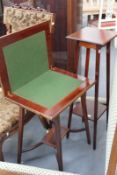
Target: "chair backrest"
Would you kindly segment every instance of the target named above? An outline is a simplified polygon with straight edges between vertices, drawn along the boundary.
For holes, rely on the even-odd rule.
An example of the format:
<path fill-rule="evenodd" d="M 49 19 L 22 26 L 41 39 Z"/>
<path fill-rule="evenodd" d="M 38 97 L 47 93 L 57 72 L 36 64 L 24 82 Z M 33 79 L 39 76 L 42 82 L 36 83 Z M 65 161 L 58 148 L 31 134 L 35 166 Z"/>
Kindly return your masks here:
<path fill-rule="evenodd" d="M 1 59 L 0 60 L 0 68 L 1 80 L 5 91 L 13 91 L 22 86 L 26 83 L 40 75 L 48 70 L 51 65 L 51 58 L 50 51 L 48 54 L 48 50 L 51 46 L 50 37 L 49 25 L 49 21 L 44 23 L 40 24 L 30 28 L 29 27 L 27 31 L 23 30 L 19 32 L 15 33 L 12 34 L 1 38 L 0 41 L 0 55 Z M 10 83 L 6 85 L 6 82 Z M 26 59 L 21 59 L 24 58 Z"/>
<path fill-rule="evenodd" d="M 4 8 L 4 12 L 3 21 L 6 26 L 7 30 L 7 34 L 10 33 L 16 32 L 24 29 L 30 26 L 36 25 L 37 24 L 42 23 L 46 21 L 50 21 L 50 32 L 53 32 L 54 26 L 54 22 L 55 22 L 54 18 L 54 14 L 49 12 L 44 9 L 31 8 L 30 9 L 28 8 L 18 7 L 20 6 L 15 7 L 9 6 L 11 7 L 6 6 L 8 7 L 5 6 Z"/>
<path fill-rule="evenodd" d="M 98 28 L 103 29 L 110 29 L 117 30 L 117 18 L 115 6 L 115 0 L 105 0 L 107 1 L 101 0 L 100 3 L 99 18 L 98 24 Z"/>

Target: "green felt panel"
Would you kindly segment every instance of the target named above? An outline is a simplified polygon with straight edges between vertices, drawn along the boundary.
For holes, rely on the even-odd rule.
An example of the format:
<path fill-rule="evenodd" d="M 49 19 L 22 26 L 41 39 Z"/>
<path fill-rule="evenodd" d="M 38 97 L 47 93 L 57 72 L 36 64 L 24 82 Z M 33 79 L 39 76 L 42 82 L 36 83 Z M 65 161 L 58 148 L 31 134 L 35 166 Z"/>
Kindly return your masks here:
<path fill-rule="evenodd" d="M 22 87 L 16 90 L 14 93 L 27 99 L 31 101 L 44 106 L 48 108 L 50 108 L 53 106 L 65 97 L 71 92 L 77 88 L 81 85 L 82 81 L 65 75 L 48 70 L 48 71 L 43 74 L 40 76 L 34 79 L 30 82 L 26 84 Z"/>
<path fill-rule="evenodd" d="M 38 33 L 31 36 L 18 41 L 7 46 L 3 48 L 3 50 L 7 67 L 9 79 L 10 79 L 10 83 L 12 91 L 17 90 L 15 89 L 19 88 L 28 82 L 32 80 L 43 73 L 48 70 L 48 57 L 46 44 L 45 31 Z"/>

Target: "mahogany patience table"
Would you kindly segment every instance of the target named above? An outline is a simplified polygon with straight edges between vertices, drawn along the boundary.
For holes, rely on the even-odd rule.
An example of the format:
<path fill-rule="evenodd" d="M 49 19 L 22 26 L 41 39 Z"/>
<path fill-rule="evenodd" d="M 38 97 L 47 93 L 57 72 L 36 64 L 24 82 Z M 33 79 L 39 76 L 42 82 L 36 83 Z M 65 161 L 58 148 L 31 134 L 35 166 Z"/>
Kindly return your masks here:
<path fill-rule="evenodd" d="M 82 46 L 86 48 L 86 55 L 85 72 L 85 76 L 88 77 L 89 67 L 90 53 L 90 49 L 95 49 L 96 51 L 96 63 L 94 67 L 95 67 L 95 98 L 94 103 L 90 102 L 87 101 L 88 115 L 92 117 L 88 119 L 94 121 L 94 127 L 93 144 L 93 148 L 96 149 L 96 144 L 97 126 L 97 122 L 101 115 L 107 110 L 107 123 L 108 121 L 108 115 L 109 101 L 110 81 L 110 46 L 111 40 L 117 36 L 117 32 L 113 31 L 101 30 L 97 28 L 90 27 L 86 27 L 82 29 L 81 30 L 71 34 L 72 35 L 67 36 L 67 38 L 73 40 L 77 42 L 75 50 L 74 63 L 74 72 L 77 73 L 78 71 L 78 67 L 80 52 L 80 47 Z M 101 48 L 105 46 L 106 48 L 106 106 L 103 105 L 98 103 L 99 89 L 99 76 L 100 62 L 100 58 Z M 78 115 L 82 116 L 82 110 L 81 105 L 79 102 L 74 109 L 74 113 Z M 93 107 L 94 104 L 94 109 Z"/>

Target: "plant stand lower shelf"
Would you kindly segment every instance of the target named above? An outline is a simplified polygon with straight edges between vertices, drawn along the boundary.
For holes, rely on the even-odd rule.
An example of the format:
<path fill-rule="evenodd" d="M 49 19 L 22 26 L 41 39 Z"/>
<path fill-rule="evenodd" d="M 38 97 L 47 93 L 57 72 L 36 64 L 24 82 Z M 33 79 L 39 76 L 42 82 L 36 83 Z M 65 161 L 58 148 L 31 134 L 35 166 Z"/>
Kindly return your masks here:
<path fill-rule="evenodd" d="M 87 108 L 88 120 L 94 121 L 94 101 L 92 100 L 87 100 L 86 104 L 87 102 Z M 77 102 L 73 110 L 73 114 L 75 114 L 81 117 L 82 117 L 83 113 L 82 115 L 82 107 L 80 102 Z M 102 104 L 99 102 L 98 105 L 98 113 L 97 118 L 99 119 L 103 114 L 106 110 L 107 109 L 106 105 Z"/>

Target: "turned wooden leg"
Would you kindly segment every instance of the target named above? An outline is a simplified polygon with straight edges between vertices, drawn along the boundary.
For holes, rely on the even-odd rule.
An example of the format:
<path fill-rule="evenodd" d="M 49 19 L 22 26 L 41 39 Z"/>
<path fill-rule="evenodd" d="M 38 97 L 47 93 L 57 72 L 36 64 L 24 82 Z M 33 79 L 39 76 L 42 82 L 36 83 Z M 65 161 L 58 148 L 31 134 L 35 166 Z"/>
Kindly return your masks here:
<path fill-rule="evenodd" d="M 97 120 L 98 112 L 98 103 L 99 89 L 99 76 L 100 62 L 100 51 L 101 49 L 97 47 L 96 50 L 96 59 L 95 74 L 95 82 L 96 80 L 95 87 L 95 95 L 94 110 L 94 128 L 93 143 L 93 149 L 96 149 L 96 145 L 97 135 L 97 122 L 98 118 Z"/>
<path fill-rule="evenodd" d="M 79 68 L 81 67 L 78 67 L 80 58 L 80 48 L 78 40 L 75 48 L 74 62 L 74 71 L 73 71 L 76 75 L 79 71 Z"/>
<path fill-rule="evenodd" d="M 107 58 L 106 63 L 107 63 L 106 66 L 106 93 L 107 107 L 107 119 L 106 117 L 107 121 L 107 125 L 108 123 L 108 118 L 109 108 L 109 104 L 110 90 L 110 41 L 107 45 L 106 50 L 106 60 Z"/>
<path fill-rule="evenodd" d="M 87 113 L 86 100 L 86 94 L 85 94 L 81 97 L 82 109 L 83 115 L 83 119 L 85 126 L 87 139 L 87 143 L 90 144 L 91 143 L 90 134 L 88 120 Z"/>
<path fill-rule="evenodd" d="M 89 68 L 90 54 L 90 48 L 87 48 L 86 51 L 86 57 L 85 70 L 85 77 L 88 78 Z"/>
<path fill-rule="evenodd" d="M 60 122 L 59 116 L 57 117 L 53 120 L 53 121 L 55 129 L 55 132 L 56 144 L 57 158 L 59 170 L 62 171 L 63 171 L 63 167 L 62 152 L 61 137 Z"/>
<path fill-rule="evenodd" d="M 68 123 L 68 129 L 70 130 L 71 128 L 72 115 L 73 109 L 73 102 L 70 106 L 69 112 Z M 68 132 L 67 134 L 67 138 L 69 138 L 70 132 L 69 130 Z"/>

